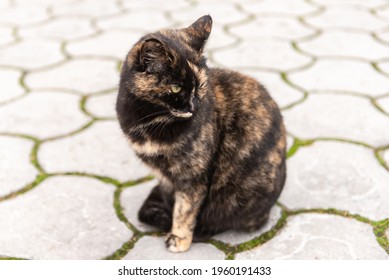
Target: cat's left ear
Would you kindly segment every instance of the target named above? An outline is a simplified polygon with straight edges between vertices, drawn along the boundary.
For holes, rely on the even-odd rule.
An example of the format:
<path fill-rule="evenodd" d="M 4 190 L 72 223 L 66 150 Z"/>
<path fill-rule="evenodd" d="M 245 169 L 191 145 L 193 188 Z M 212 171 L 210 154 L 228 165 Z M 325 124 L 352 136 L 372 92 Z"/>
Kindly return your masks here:
<path fill-rule="evenodd" d="M 139 56 L 139 61 L 146 71 L 152 73 L 156 73 L 162 70 L 167 64 L 171 64 L 175 58 L 168 51 L 165 47 L 163 43 L 157 39 L 153 38 L 145 40 L 141 48 Z"/>
<path fill-rule="evenodd" d="M 183 29 L 186 33 L 190 40 L 190 44 L 196 51 L 201 52 L 202 52 L 206 42 L 210 34 L 212 27 L 212 20 L 211 16 L 207 15 L 204 16 L 200 18 L 187 28 Z"/>

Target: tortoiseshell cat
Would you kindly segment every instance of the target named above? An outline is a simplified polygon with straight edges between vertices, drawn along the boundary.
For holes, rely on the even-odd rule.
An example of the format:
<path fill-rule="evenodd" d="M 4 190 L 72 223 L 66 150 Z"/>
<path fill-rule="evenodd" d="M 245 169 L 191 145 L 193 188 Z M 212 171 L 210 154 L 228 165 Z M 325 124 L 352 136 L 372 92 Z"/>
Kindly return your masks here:
<path fill-rule="evenodd" d="M 286 175 L 285 156 L 286 143 L 284 126 L 279 109 L 263 86 L 250 77 L 229 70 L 208 68 L 202 52 L 211 31 L 212 21 L 211 16 L 203 16 L 186 29 L 164 30 L 143 36 L 129 52 L 123 65 L 116 108 L 121 127 L 138 156 L 154 170 L 160 182 L 152 191 L 137 214 L 140 220 L 168 232 L 165 245 L 171 252 L 182 252 L 188 250 L 194 237 L 200 240 L 227 230 L 250 231 L 258 229 L 267 219 L 271 208 L 277 199 L 283 187 Z"/>

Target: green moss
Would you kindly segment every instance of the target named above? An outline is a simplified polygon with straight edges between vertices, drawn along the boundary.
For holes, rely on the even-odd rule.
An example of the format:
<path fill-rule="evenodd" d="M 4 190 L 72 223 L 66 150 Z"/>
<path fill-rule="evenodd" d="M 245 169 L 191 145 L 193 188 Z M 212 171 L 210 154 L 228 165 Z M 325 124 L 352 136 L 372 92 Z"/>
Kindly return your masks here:
<path fill-rule="evenodd" d="M 42 166 L 40 164 L 37 156 L 38 150 L 42 142 L 40 141 L 35 141 L 35 142 L 30 154 L 30 161 L 33 166 L 38 170 L 40 174 L 44 174 L 46 173 Z"/>
<path fill-rule="evenodd" d="M 383 166 L 385 169 L 389 171 L 389 167 L 381 155 L 381 151 L 376 149 L 375 151 L 374 149 L 374 154 L 376 159 L 378 160 L 379 164 Z"/>
<path fill-rule="evenodd" d="M 312 145 L 315 141 L 316 140 L 304 140 L 296 138 L 294 138 L 294 140 L 293 144 L 289 150 L 288 150 L 287 154 L 287 158 L 289 158 L 295 154 L 300 147 L 308 146 Z"/>
<path fill-rule="evenodd" d="M 386 232 L 389 228 L 389 219 L 386 219 L 381 221 L 375 222 L 373 224 L 373 231 L 379 244 L 387 253 L 389 256 L 389 240 L 387 235 L 386 237 Z"/>
<path fill-rule="evenodd" d="M 206 242 L 210 244 L 211 244 L 217 248 L 218 249 L 224 252 L 227 260 L 231 260 L 234 259 L 234 247 L 229 244 L 227 244 L 221 241 L 213 239 L 211 239 Z"/>
<path fill-rule="evenodd" d="M 373 222 L 367 218 L 362 216 L 358 214 L 352 214 L 349 212 L 344 210 L 340 210 L 332 208 L 323 209 L 319 208 L 315 208 L 311 209 L 302 209 L 290 211 L 289 212 L 290 215 L 296 215 L 306 213 L 312 213 L 327 214 L 341 216 L 347 218 L 352 218 L 358 221 L 369 224 L 372 224 Z"/>
<path fill-rule="evenodd" d="M 123 222 L 128 228 L 136 234 L 141 235 L 143 235 L 141 231 L 138 230 L 135 226 L 131 224 L 125 216 L 123 212 L 123 208 L 120 201 L 120 197 L 123 189 L 124 188 L 121 187 L 117 188 L 114 194 L 114 200 L 113 204 L 115 211 L 116 214 L 119 220 Z"/>
<path fill-rule="evenodd" d="M 17 196 L 27 192 L 39 185 L 42 182 L 47 178 L 50 176 L 46 174 L 39 174 L 33 182 L 28 184 L 22 188 L 16 191 L 10 193 L 4 196 L 0 197 L 0 202 L 17 197 Z"/>
<path fill-rule="evenodd" d="M 113 254 L 106 257 L 105 260 L 117 260 L 121 259 L 126 255 L 127 255 L 130 250 L 133 249 L 133 248 L 136 243 L 142 236 L 137 234 L 135 234 L 130 240 L 126 242 L 116 251 Z"/>
<path fill-rule="evenodd" d="M 155 177 L 153 175 L 149 175 L 147 176 L 146 176 L 136 180 L 127 181 L 122 184 L 123 187 L 130 187 L 143 183 L 153 180 Z"/>

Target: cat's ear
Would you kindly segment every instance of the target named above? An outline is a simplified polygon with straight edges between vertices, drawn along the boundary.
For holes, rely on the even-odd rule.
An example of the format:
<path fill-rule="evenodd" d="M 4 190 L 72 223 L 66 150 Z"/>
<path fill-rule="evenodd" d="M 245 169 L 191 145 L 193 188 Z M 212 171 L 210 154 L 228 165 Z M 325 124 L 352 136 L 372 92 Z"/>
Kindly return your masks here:
<path fill-rule="evenodd" d="M 190 45 L 198 52 L 202 52 L 202 51 L 209 36 L 212 28 L 212 20 L 211 16 L 207 15 L 204 16 L 200 18 L 188 27 L 184 29 L 190 41 Z"/>
<path fill-rule="evenodd" d="M 173 62 L 173 57 L 167 50 L 162 42 L 154 38 L 146 39 L 143 44 L 140 51 L 139 60 L 140 63 L 144 68 L 146 72 L 155 73 L 161 71 L 168 64 Z"/>

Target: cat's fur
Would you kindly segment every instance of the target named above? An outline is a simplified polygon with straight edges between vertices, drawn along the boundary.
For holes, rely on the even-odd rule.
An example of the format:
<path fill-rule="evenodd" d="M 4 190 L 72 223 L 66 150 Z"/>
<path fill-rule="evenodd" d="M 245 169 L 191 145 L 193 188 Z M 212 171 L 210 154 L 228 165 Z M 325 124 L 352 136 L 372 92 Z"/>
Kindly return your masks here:
<path fill-rule="evenodd" d="M 123 65 L 116 108 L 121 127 L 138 156 L 153 169 L 160 181 L 143 204 L 138 216 L 141 221 L 155 226 L 169 233 L 165 239 L 169 251 L 180 252 L 188 250 L 194 236 L 200 239 L 231 229 L 249 231 L 258 229 L 266 220 L 283 187 L 286 175 L 285 156 L 286 143 L 284 126 L 279 109 L 263 86 L 252 78 L 229 70 L 208 68 L 202 52 L 211 30 L 212 20 L 210 16 L 204 16 L 187 28 L 175 30 L 164 30 L 144 36 L 130 50 Z M 171 85 L 178 85 L 183 89 L 178 93 L 172 93 Z"/>

